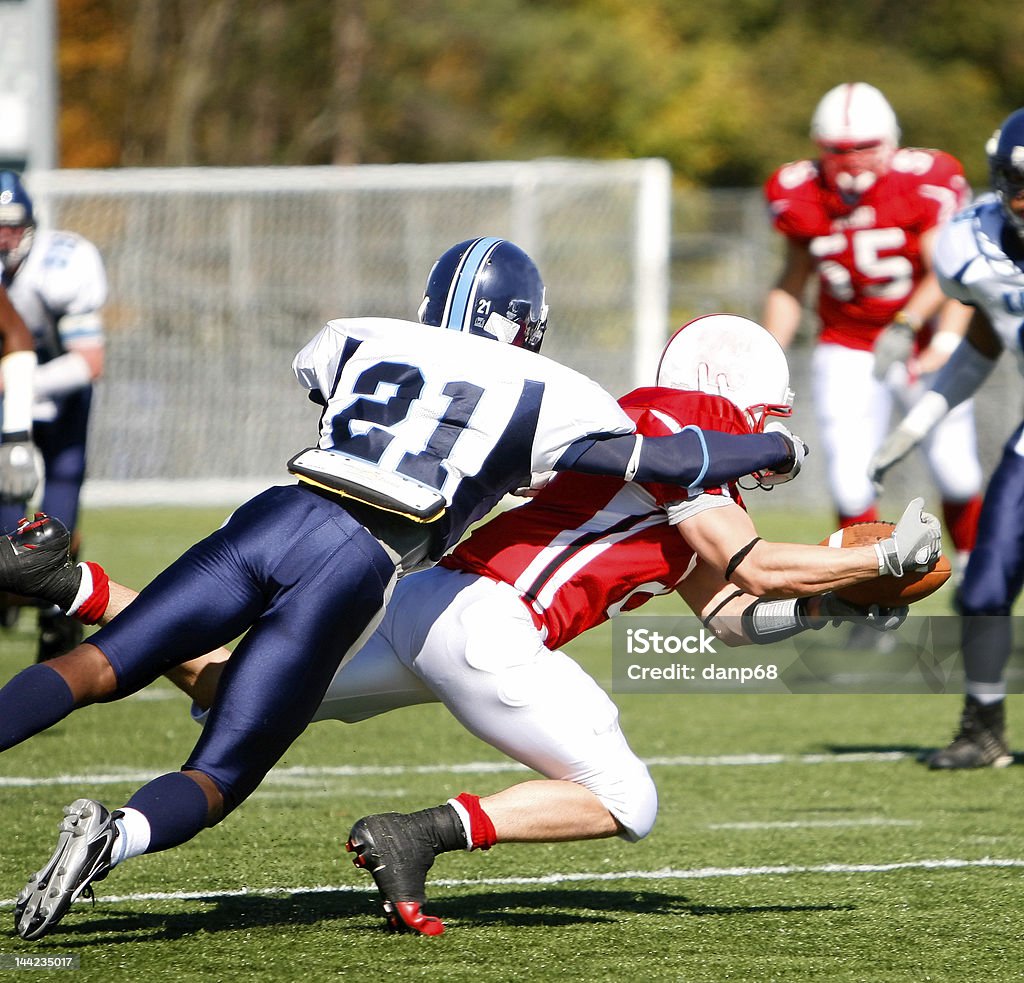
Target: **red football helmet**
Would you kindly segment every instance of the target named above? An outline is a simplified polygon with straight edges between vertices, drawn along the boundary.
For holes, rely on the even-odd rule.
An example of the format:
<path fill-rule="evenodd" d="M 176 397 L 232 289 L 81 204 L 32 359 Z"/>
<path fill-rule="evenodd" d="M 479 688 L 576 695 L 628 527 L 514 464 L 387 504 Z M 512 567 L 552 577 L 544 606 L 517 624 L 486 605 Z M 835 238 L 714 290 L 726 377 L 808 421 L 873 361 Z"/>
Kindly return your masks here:
<path fill-rule="evenodd" d="M 864 193 L 882 176 L 887 173 L 899 141 L 900 131 L 894 111 L 880 91 L 866 82 L 840 84 L 828 92 L 820 101 L 812 118 L 810 134 L 820 149 L 820 163 L 825 180 L 845 195 L 855 197 Z"/>

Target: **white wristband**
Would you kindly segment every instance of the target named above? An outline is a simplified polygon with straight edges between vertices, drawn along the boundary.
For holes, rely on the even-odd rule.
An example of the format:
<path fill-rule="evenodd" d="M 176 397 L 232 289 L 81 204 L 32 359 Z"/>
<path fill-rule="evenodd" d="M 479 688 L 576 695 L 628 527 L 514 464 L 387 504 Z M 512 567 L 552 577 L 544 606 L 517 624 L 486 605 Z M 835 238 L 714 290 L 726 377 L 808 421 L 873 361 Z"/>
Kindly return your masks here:
<path fill-rule="evenodd" d="M 92 373 L 88 362 L 79 352 L 69 351 L 37 367 L 35 374 L 35 389 L 37 398 L 54 398 L 64 396 L 83 388 L 92 381 Z"/>
<path fill-rule="evenodd" d="M 3 415 L 2 428 L 5 433 L 31 432 L 34 376 L 36 371 L 37 357 L 35 351 L 14 351 L 0 358 L 0 375 L 3 381 Z"/>
<path fill-rule="evenodd" d="M 942 354 L 951 354 L 959 345 L 964 337 L 955 331 L 939 331 L 932 338 L 930 342 L 929 347 Z"/>

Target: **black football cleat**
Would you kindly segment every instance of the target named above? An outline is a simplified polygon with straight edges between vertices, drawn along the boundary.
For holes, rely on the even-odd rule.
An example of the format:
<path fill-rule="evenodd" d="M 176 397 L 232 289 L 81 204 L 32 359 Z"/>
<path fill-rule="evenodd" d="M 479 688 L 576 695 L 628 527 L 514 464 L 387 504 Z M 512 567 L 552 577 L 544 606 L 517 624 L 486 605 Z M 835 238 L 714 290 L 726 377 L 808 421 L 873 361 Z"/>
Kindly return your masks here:
<path fill-rule="evenodd" d="M 440 849 L 426 814 L 434 809 L 412 814 L 389 813 L 367 816 L 357 821 L 352 828 L 346 846 L 347 851 L 356 853 L 353 863 L 371 874 L 380 892 L 389 930 L 435 936 L 445 932 L 442 920 L 421 911 L 426 899 L 425 879 Z"/>
<path fill-rule="evenodd" d="M 41 513 L 37 513 L 33 519 L 23 518 L 14 532 L 0 537 L 0 590 L 44 600 L 67 610 L 74 602 L 81 580 L 81 572 L 71 559 L 70 552 L 71 534 L 61 521 Z"/>
<path fill-rule="evenodd" d="M 946 747 L 932 754 L 927 760 L 929 768 L 935 770 L 961 770 L 987 767 L 1002 768 L 1012 763 L 1013 759 L 1005 739 L 1005 720 L 1004 701 L 983 705 L 972 697 L 967 697 L 961 716 L 959 729 L 952 742 Z"/>

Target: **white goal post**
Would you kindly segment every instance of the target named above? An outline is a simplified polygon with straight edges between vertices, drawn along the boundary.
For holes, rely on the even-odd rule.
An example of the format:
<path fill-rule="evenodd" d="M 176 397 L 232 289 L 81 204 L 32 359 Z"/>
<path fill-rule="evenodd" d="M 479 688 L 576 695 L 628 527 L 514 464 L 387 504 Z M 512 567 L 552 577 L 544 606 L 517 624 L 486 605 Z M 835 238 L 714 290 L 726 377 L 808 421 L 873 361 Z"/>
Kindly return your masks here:
<path fill-rule="evenodd" d="M 85 502 L 239 502 L 255 488 L 288 480 L 283 467 L 289 456 L 315 440 L 316 415 L 290 373 L 292 355 L 331 317 L 369 315 L 414 317 L 431 264 L 450 244 L 486 233 L 512 239 L 534 257 L 546 281 L 552 316 L 544 352 L 590 376 L 616 395 L 650 382 L 668 327 L 671 173 L 665 160 L 604 161 L 563 160 L 430 165 L 287 168 L 210 168 L 35 171 L 25 176 L 42 224 L 78 232 L 95 242 L 105 259 L 109 281 L 107 370 L 97 389 L 92 420 Z"/>

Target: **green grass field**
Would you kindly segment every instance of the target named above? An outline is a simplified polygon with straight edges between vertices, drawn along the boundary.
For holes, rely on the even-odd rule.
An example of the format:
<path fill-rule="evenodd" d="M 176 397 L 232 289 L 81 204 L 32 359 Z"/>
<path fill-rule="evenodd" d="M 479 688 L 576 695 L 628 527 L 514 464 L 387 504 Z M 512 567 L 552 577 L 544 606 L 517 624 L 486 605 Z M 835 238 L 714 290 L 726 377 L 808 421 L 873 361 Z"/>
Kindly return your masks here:
<path fill-rule="evenodd" d="M 958 696 L 714 695 L 631 694 L 618 696 L 624 730 L 658 781 L 662 808 L 654 833 L 638 845 L 612 840 L 553 845 L 500 845 L 487 854 L 445 854 L 433 868 L 429 910 L 445 918 L 449 930 L 439 939 L 386 935 L 368 875 L 353 868 L 342 844 L 352 821 L 367 812 L 420 809 L 466 789 L 484 795 L 523 777 L 502 756 L 462 731 L 439 707 L 414 707 L 356 725 L 317 723 L 301 738 L 258 792 L 227 821 L 179 849 L 133 860 L 97 886 L 95 906 L 81 900 L 43 943 L 24 943 L 12 933 L 12 898 L 51 851 L 63 805 L 84 794 L 117 807 L 145 778 L 179 766 L 196 736 L 183 695 L 163 682 L 129 700 L 87 709 L 3 756 L 0 766 L 0 933 L 0 956 L 79 956 L 77 979 L 360 979 L 640 981 L 866 981 L 1004 981 L 1024 978 L 1019 951 L 1024 915 L 1024 826 L 1021 822 L 1021 768 L 950 775 L 928 773 L 916 757 L 948 740 L 959 706 Z M 140 584 L 223 517 L 221 510 L 91 510 L 84 520 L 87 553 L 128 583 Z M 5 680 L 34 657 L 32 622 L 26 614 L 18 628 L 0 636 L 0 679 Z M 570 652 L 601 681 L 610 675 L 610 632 L 603 628 L 575 642 Z M 762 534 L 815 541 L 829 522 L 768 515 Z M 925 604 L 940 612 L 949 604 L 945 589 Z"/>

